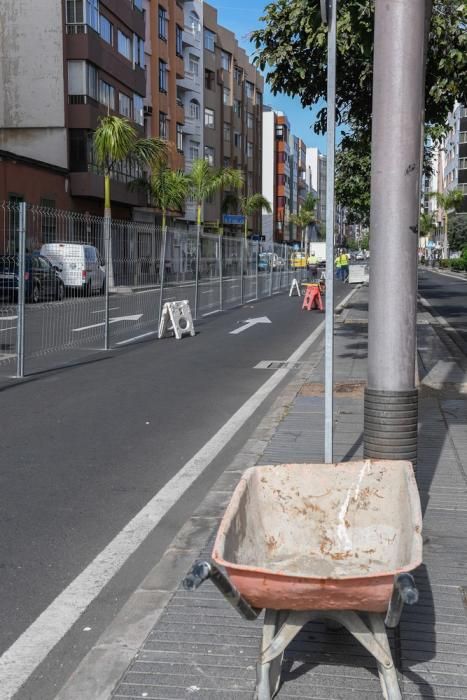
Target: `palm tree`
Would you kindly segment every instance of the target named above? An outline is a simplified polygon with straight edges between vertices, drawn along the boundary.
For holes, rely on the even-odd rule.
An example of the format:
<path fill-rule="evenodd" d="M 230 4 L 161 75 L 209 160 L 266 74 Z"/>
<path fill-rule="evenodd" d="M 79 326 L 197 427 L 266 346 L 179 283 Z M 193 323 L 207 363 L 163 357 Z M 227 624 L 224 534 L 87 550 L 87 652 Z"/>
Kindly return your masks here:
<path fill-rule="evenodd" d="M 194 317 L 197 318 L 198 298 L 199 262 L 201 224 L 202 212 L 204 201 L 222 189 L 227 188 L 238 190 L 242 188 L 244 183 L 244 177 L 242 172 L 238 169 L 224 168 L 218 170 L 209 165 L 207 161 L 203 159 L 193 160 L 192 169 L 188 176 L 189 183 L 188 192 L 195 201 L 197 209 L 197 229 L 196 252 L 196 268 L 195 275 L 196 287 Z"/>
<path fill-rule="evenodd" d="M 301 248 L 303 252 L 304 246 L 304 234 L 307 226 L 308 226 L 315 221 L 315 216 L 314 211 L 307 210 L 302 206 L 297 214 L 290 215 L 289 219 L 292 224 L 296 225 L 299 229 L 301 233 Z"/>
<path fill-rule="evenodd" d="M 111 195 L 110 186 L 111 178 L 117 166 L 127 159 L 131 158 L 143 167 L 155 164 L 161 157 L 165 157 L 167 153 L 167 143 L 159 138 L 139 138 L 135 129 L 127 119 L 116 116 L 107 115 L 101 119 L 99 125 L 94 133 L 93 140 L 94 153 L 97 166 L 101 169 L 104 176 L 104 233 L 106 245 L 106 256 L 109 264 L 107 286 L 114 286 L 112 259 L 111 240 Z"/>
<path fill-rule="evenodd" d="M 223 208 L 224 210 L 231 209 L 239 209 L 244 217 L 244 239 L 246 244 L 248 229 L 248 217 L 253 215 L 256 211 L 260 211 L 264 209 L 267 213 L 272 213 L 271 203 L 260 193 L 253 194 L 248 197 L 244 196 L 238 197 L 237 193 L 229 193 L 224 197 Z"/>
<path fill-rule="evenodd" d="M 419 225 L 419 235 L 425 237 L 429 237 L 430 233 L 435 230 L 436 226 L 434 219 L 434 213 L 424 213 L 424 212 L 420 214 Z"/>
<path fill-rule="evenodd" d="M 428 195 L 435 198 L 438 206 L 443 210 L 444 226 L 443 257 L 448 258 L 448 214 L 453 211 L 457 211 L 463 200 L 463 193 L 459 190 L 451 190 L 444 193 L 436 192 L 432 192 Z"/>
<path fill-rule="evenodd" d="M 179 211 L 183 209 L 189 186 L 189 178 L 184 172 L 171 170 L 168 166 L 168 161 L 166 157 L 161 157 L 152 168 L 149 180 L 142 178 L 133 182 L 133 186 L 146 188 L 150 196 L 152 205 L 161 210 L 162 218 L 162 241 L 159 270 L 161 289 L 164 283 L 165 265 L 167 242 L 167 215 L 169 211 Z M 159 297 L 159 318 L 161 318 L 163 297 L 162 292 Z"/>

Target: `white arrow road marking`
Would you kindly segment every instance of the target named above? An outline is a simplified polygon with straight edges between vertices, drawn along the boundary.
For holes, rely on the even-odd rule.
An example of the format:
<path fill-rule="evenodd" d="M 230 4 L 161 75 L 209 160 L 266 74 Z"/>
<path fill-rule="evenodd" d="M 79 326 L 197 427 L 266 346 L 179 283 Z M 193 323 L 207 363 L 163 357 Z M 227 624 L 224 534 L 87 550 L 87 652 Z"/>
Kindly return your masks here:
<path fill-rule="evenodd" d="M 273 322 L 267 317 L 260 317 L 252 319 L 247 319 L 244 323 L 246 324 L 230 332 L 230 334 L 238 334 L 257 324 L 261 323 L 264 324 L 269 324 Z"/>
<path fill-rule="evenodd" d="M 140 319 L 144 314 L 136 314 L 133 315 L 118 317 L 110 319 L 109 323 L 113 323 L 127 321 L 136 321 Z M 73 329 L 73 332 L 78 332 L 99 327 L 105 325 L 105 322 L 99 322 L 101 323 L 94 324 L 87 326 Z"/>
<path fill-rule="evenodd" d="M 15 316 L 0 316 L 0 321 L 10 321 L 14 320 L 18 318 L 17 315 L 13 315 Z"/>

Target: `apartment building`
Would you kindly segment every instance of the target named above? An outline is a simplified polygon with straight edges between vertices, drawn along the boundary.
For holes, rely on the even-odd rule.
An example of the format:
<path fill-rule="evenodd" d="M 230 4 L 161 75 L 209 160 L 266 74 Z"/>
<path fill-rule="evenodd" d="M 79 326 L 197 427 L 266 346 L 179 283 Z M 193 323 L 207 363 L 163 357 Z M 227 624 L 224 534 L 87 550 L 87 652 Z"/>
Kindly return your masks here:
<path fill-rule="evenodd" d="M 203 7 L 203 64 L 204 76 L 203 127 L 203 156 L 214 168 L 229 167 L 241 169 L 245 177 L 244 193 L 248 196 L 262 191 L 261 169 L 262 153 L 262 132 L 263 78 L 250 62 L 245 51 L 239 47 L 236 37 L 232 32 L 217 23 L 217 10 L 204 2 Z M 222 216 L 222 199 L 224 193 L 220 193 L 205 205 L 204 222 L 215 226 Z M 261 228 L 261 211 L 248 220 L 248 235 L 260 233 Z M 242 224 L 232 226 L 226 223 L 224 227 L 225 233 L 242 235 Z"/>
<path fill-rule="evenodd" d="M 0 200 L 26 201 L 51 207 L 70 208 L 96 214 L 103 214 L 103 178 L 97 173 L 92 144 L 92 135 L 100 117 L 109 113 L 129 117 L 139 133 L 144 134 L 144 100 L 146 91 L 143 0 L 120 2 L 111 0 L 2 0 L 0 7 L 3 59 L 0 64 Z M 134 206 L 144 203 L 144 195 L 128 190 L 127 183 L 140 173 L 134 162 L 121 163 L 112 185 L 113 214 L 117 217 L 128 218 Z"/>
<path fill-rule="evenodd" d="M 310 191 L 315 190 L 317 194 L 317 204 L 316 208 L 320 231 L 324 233 L 326 229 L 326 189 L 327 177 L 326 173 L 327 161 L 326 156 L 320 152 L 318 148 L 314 147 L 310 147 L 306 149 L 306 179 Z"/>
<path fill-rule="evenodd" d="M 448 121 L 450 130 L 444 144 L 444 157 L 443 180 L 444 190 L 450 190 L 457 189 L 461 191 L 464 196 L 462 204 L 459 209 L 460 212 L 467 212 L 467 108 L 457 103 L 455 108 L 449 116 Z"/>
<path fill-rule="evenodd" d="M 289 138 L 289 166 L 290 172 L 289 187 L 290 191 L 289 206 L 289 214 L 298 214 L 304 202 L 308 188 L 305 177 L 306 171 L 306 145 L 300 138 L 290 133 Z M 289 229 L 285 233 L 288 240 L 298 241 L 301 237 L 301 233 L 295 224 L 289 223 Z"/>
<path fill-rule="evenodd" d="M 184 10 L 182 0 L 144 0 L 144 8 L 146 16 L 146 90 L 145 109 L 146 135 L 164 139 L 170 143 L 169 158 L 170 166 L 174 169 L 184 169 L 184 159 L 182 138 L 185 119 L 184 105 L 178 96 L 178 84 L 185 76 L 183 33 L 184 35 Z"/>
<path fill-rule="evenodd" d="M 266 243 L 289 241 L 289 224 L 291 192 L 290 179 L 291 175 L 290 166 L 290 125 L 287 117 L 284 113 L 274 111 L 270 106 L 265 106 L 263 110 L 262 122 L 263 136 L 263 154 L 262 158 L 263 180 L 263 195 L 271 202 L 273 210 L 272 216 L 263 212 L 263 233 L 266 237 Z"/>

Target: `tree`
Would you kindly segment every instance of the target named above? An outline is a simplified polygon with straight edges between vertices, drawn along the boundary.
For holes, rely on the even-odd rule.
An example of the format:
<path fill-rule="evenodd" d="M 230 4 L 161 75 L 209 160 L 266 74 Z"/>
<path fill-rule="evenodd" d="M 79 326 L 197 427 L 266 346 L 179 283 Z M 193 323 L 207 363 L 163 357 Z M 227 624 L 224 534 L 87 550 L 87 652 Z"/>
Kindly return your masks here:
<path fill-rule="evenodd" d="M 337 171 L 336 194 L 339 202 L 348 208 L 352 221 L 366 224 L 369 215 L 370 147 L 373 64 L 373 28 L 374 0 L 341 0 L 338 4 L 337 29 L 337 63 L 346 69 L 337 71 L 336 103 L 337 125 L 346 124 L 348 129 L 336 161 Z M 265 73 L 273 94 L 282 93 L 299 97 L 305 109 L 326 100 L 327 76 L 327 44 L 326 29 L 321 22 L 320 0 L 278 0 L 266 6 L 263 18 L 264 26 L 251 34 L 256 48 L 256 62 Z M 430 26 L 427 57 L 425 118 L 431 134 L 436 140 L 445 132 L 447 116 L 455 101 L 467 104 L 467 45 L 466 0 L 434 0 Z M 317 112 L 314 129 L 318 134 L 326 131 L 326 107 Z"/>
<path fill-rule="evenodd" d="M 228 193 L 225 197 L 223 203 L 223 210 L 240 210 L 240 211 L 244 217 L 244 240 L 247 241 L 248 227 L 248 217 L 253 215 L 256 211 L 260 211 L 264 209 L 267 213 L 272 213 L 271 203 L 260 193 L 253 194 L 248 197 L 244 196 L 239 197 L 236 193 Z"/>
<path fill-rule="evenodd" d="M 419 236 L 423 237 L 428 238 L 432 232 L 436 229 L 436 224 L 434 220 L 434 214 L 425 213 L 421 213 L 419 221 Z"/>
<path fill-rule="evenodd" d="M 197 231 L 196 254 L 196 283 L 198 282 L 199 276 L 199 254 L 201 227 L 202 211 L 205 200 L 224 188 L 230 188 L 234 190 L 240 190 L 244 184 L 244 177 L 241 170 L 229 168 L 224 168 L 217 170 L 210 165 L 206 160 L 198 159 L 193 162 L 191 171 L 188 176 L 188 193 L 195 200 L 197 209 Z M 195 294 L 195 311 L 194 316 L 197 317 L 197 309 L 198 303 L 197 294 Z"/>
<path fill-rule="evenodd" d="M 150 195 L 152 205 L 161 210 L 162 218 L 162 228 L 166 230 L 167 215 L 169 211 L 181 211 L 183 207 L 190 185 L 189 176 L 181 171 L 174 171 L 170 169 L 166 158 L 161 158 L 152 169 L 149 180 L 141 179 L 135 181 L 136 186 L 146 187 Z"/>
<path fill-rule="evenodd" d="M 448 219 L 449 213 L 458 210 L 462 203 L 463 195 L 459 190 L 451 190 L 444 193 L 436 192 L 429 193 L 431 197 L 434 197 L 439 208 L 443 210 L 444 228 L 443 253 L 443 257 L 447 259 L 449 246 L 448 239 Z"/>
<path fill-rule="evenodd" d="M 456 214 L 450 214 L 448 221 L 448 230 L 449 244 L 451 249 L 459 251 L 463 249 L 467 246 L 467 213 L 460 213 Z"/>
<path fill-rule="evenodd" d="M 93 146 L 97 165 L 104 175 L 104 227 L 106 246 L 106 254 L 108 265 L 108 287 L 113 287 L 114 283 L 113 274 L 111 236 L 111 179 L 117 166 L 127 159 L 132 159 L 142 167 L 154 165 L 161 158 L 165 157 L 167 152 L 167 146 L 165 141 L 155 138 L 139 138 L 135 129 L 127 119 L 109 115 L 100 119 L 100 123 L 93 135 Z"/>
<path fill-rule="evenodd" d="M 315 216 L 314 212 L 307 209 L 302 206 L 297 214 L 293 214 L 288 218 L 292 224 L 296 225 L 299 230 L 301 234 L 301 249 L 304 250 L 304 234 L 307 226 L 308 226 L 315 221 Z"/>

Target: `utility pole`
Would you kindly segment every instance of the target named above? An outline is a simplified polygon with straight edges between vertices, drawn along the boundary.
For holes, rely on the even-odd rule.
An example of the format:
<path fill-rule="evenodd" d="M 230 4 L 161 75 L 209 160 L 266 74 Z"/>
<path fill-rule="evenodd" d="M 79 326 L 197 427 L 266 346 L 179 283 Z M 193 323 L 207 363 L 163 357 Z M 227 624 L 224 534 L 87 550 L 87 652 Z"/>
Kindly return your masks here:
<path fill-rule="evenodd" d="M 371 240 L 371 265 L 369 295 L 368 385 L 365 395 L 364 452 L 367 457 L 390 459 L 408 459 L 415 463 L 417 454 L 418 393 L 415 384 L 416 360 L 417 260 L 421 165 L 423 134 L 426 23 L 430 18 L 431 0 L 398 0 L 394 2 L 375 0 L 375 15 L 372 130 L 371 204 L 370 224 Z"/>
<path fill-rule="evenodd" d="M 333 463 L 333 387 L 334 365 L 334 224 L 335 216 L 334 193 L 335 133 L 336 77 L 336 41 L 337 19 L 337 0 L 321 0 L 321 11 L 323 22 L 328 25 L 328 40 L 327 47 L 328 51 L 327 74 L 327 161 L 326 206 L 326 285 L 325 308 L 325 441 L 324 450 L 326 463 Z"/>

